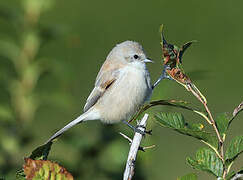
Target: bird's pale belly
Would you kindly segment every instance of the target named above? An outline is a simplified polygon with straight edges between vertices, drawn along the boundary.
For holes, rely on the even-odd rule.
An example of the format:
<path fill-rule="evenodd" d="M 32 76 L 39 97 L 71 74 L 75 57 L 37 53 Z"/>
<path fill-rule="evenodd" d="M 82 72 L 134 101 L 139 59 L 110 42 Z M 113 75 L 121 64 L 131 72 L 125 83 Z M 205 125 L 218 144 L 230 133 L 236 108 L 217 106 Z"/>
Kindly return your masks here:
<path fill-rule="evenodd" d="M 117 82 L 112 85 L 115 88 L 111 88 L 111 89 L 110 93 L 106 93 L 100 100 L 97 105 L 101 106 L 106 103 L 106 111 L 99 113 L 102 113 L 102 117 L 101 121 L 107 123 L 116 123 L 122 120 L 128 120 L 134 115 L 141 105 L 143 105 L 145 101 L 150 94 L 151 92 L 150 85 L 148 85 L 146 80 L 144 74 L 140 72 L 139 73 L 133 72 L 129 72 L 124 76 Z"/>

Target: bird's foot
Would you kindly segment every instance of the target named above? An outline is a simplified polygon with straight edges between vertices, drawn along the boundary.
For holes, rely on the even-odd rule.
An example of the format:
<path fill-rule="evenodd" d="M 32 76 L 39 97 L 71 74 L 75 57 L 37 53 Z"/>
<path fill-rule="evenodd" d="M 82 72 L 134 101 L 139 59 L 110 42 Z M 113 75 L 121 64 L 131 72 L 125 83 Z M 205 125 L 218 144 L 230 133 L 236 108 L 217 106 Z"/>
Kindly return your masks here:
<path fill-rule="evenodd" d="M 152 130 L 146 130 L 146 127 L 142 125 L 138 125 L 135 127 L 135 132 L 137 132 L 136 130 L 138 130 L 138 133 L 142 134 L 144 137 L 147 133 L 148 135 L 152 135 Z M 144 131 L 141 130 L 137 128 L 144 128 Z M 141 132 L 139 132 L 140 130 Z M 141 133 L 142 132 L 142 133 Z"/>

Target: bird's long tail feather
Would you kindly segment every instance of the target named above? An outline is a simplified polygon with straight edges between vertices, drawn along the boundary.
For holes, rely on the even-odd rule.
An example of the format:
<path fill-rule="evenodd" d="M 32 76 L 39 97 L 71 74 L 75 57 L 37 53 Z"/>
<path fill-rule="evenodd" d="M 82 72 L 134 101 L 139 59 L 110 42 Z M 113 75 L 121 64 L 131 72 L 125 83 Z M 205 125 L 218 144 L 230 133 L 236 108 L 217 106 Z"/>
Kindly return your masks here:
<path fill-rule="evenodd" d="M 84 113 L 74 120 L 69 123 L 61 129 L 58 131 L 50 138 L 48 140 L 46 143 L 46 144 L 50 142 L 51 141 L 52 141 L 61 135 L 66 131 L 72 127 L 84 121 L 85 121 L 89 114 L 88 112 Z"/>

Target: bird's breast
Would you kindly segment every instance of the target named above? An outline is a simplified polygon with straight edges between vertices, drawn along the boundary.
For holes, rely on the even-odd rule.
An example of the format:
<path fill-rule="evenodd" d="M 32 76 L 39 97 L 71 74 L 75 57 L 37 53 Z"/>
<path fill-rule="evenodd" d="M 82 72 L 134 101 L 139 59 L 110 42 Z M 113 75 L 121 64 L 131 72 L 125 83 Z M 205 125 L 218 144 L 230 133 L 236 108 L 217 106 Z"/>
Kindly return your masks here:
<path fill-rule="evenodd" d="M 99 101 L 98 105 L 104 107 L 101 113 L 103 118 L 100 120 L 107 123 L 114 123 L 118 122 L 122 120 L 127 120 L 132 117 L 141 106 L 150 96 L 152 90 L 151 89 L 150 81 L 148 71 L 144 68 L 139 69 L 132 67 L 127 67 L 122 69 L 119 76 L 115 82 L 111 86 Z"/>

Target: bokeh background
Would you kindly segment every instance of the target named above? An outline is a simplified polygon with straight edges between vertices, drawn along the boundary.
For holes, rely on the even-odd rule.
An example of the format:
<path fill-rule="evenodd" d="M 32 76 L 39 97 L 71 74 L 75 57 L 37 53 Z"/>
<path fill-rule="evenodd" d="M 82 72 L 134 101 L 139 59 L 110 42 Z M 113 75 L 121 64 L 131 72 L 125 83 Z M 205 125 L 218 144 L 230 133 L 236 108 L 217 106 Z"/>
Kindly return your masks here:
<path fill-rule="evenodd" d="M 179 45 L 190 40 L 198 40 L 185 54 L 183 63 L 186 71 L 207 98 L 211 109 L 214 114 L 226 111 L 230 112 L 243 100 L 242 93 L 242 74 L 243 60 L 242 55 L 243 29 L 242 0 L 228 1 L 224 0 L 218 1 L 203 0 L 173 1 L 166 0 L 156 1 L 131 1 L 127 0 L 119 1 L 108 0 L 104 1 L 72 0 L 1 0 L 0 5 L 0 171 L 0 176 L 9 179 L 14 179 L 16 170 L 21 168 L 24 157 L 28 156 L 34 148 L 45 142 L 52 134 L 81 113 L 86 99 L 92 89 L 96 75 L 106 56 L 114 45 L 125 40 L 134 40 L 141 43 L 149 56 L 156 62 L 148 65 L 153 82 L 159 76 L 162 68 L 161 61 L 160 37 L 158 32 L 160 24 L 164 23 L 166 39 L 170 42 Z M 122 178 L 129 146 L 126 140 L 117 133 L 121 131 L 126 134 L 132 136 L 132 131 L 122 124 L 105 125 L 97 121 L 85 123 L 72 129 L 63 136 L 53 145 L 49 158 L 60 163 L 78 179 L 86 180 L 90 179 L 109 180 Z M 145 138 L 143 145 L 156 144 L 156 148 L 138 154 L 135 179 L 141 180 L 154 179 L 172 179 L 190 172 L 196 172 L 200 179 L 213 179 L 213 177 L 190 168 L 185 161 L 186 157 L 194 154 L 197 149 L 203 145 L 196 140 L 176 133 L 171 130 L 158 127 L 150 118 L 148 127 L 153 129 L 153 135 Z M 165 80 L 155 89 L 152 99 L 182 99 L 199 105 L 195 98 L 174 82 Z M 243 128 L 242 114 L 233 123 L 229 133 L 229 138 L 242 134 Z M 199 117 L 188 112 L 182 111 L 187 120 L 202 122 Z M 150 114 L 160 111 L 178 111 L 178 109 L 161 107 L 150 110 Z M 233 169 L 242 166 L 243 157 L 234 164 Z"/>

